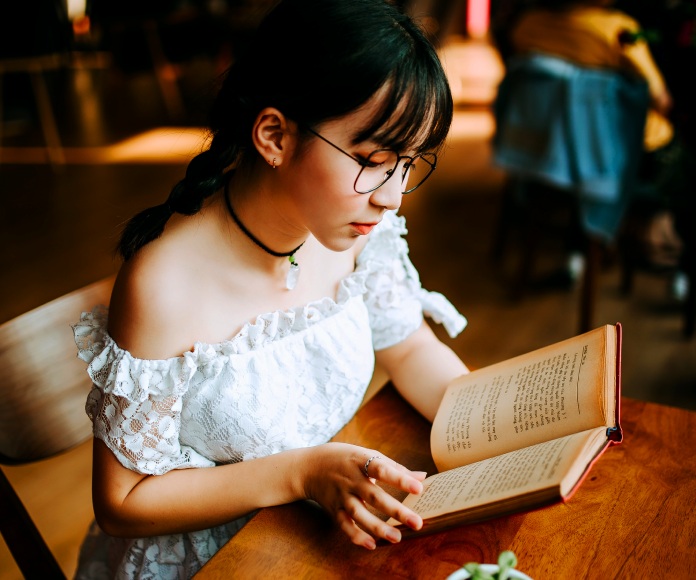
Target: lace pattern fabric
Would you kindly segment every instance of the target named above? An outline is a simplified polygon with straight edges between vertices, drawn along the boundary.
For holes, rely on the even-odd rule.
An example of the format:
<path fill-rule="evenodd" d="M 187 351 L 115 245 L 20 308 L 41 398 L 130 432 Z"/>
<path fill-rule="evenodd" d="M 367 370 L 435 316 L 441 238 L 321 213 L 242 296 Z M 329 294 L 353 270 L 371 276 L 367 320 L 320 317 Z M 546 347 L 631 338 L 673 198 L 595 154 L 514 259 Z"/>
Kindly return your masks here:
<path fill-rule="evenodd" d="M 455 337 L 465 328 L 467 321 L 441 293 L 425 291 L 421 286 L 419 274 L 408 257 L 408 244 L 402 236 L 406 235 L 405 218 L 390 211 L 381 224 L 373 231 L 370 239 L 358 258 L 355 275 L 366 274 L 364 300 L 370 315 L 373 345 L 375 350 L 387 348 L 402 341 L 419 327 L 424 314 L 443 325 L 451 337 Z"/>
<path fill-rule="evenodd" d="M 128 539 L 106 536 L 99 528 L 96 523 L 92 523 L 81 550 L 76 580 L 178 580 L 192 577 L 254 514 L 252 514 L 221 526 L 197 532 L 138 539 Z"/>
<path fill-rule="evenodd" d="M 403 219 L 390 212 L 375 230 L 359 258 L 354 272 L 340 282 L 336 299 L 327 298 L 290 310 L 263 314 L 228 341 L 217 344 L 196 343 L 192 351 L 167 360 L 142 360 L 121 349 L 106 332 L 108 311 L 99 307 L 84 315 L 73 328 L 78 349 L 94 384 L 85 408 L 94 425 L 94 436 L 104 441 L 123 465 L 138 473 L 160 475 L 173 469 L 199 468 L 252 459 L 295 448 L 312 446 L 326 442 L 349 421 L 359 406 L 374 369 L 374 351 L 401 342 L 421 325 L 423 312 L 442 322 L 453 336 L 461 330 L 467 322 L 442 295 L 422 290 L 417 272 L 409 260 Z M 248 518 L 227 525 L 194 533 L 125 541 L 109 538 L 96 528 L 85 544 L 81 569 L 101 567 L 133 578 L 191 576 Z"/>

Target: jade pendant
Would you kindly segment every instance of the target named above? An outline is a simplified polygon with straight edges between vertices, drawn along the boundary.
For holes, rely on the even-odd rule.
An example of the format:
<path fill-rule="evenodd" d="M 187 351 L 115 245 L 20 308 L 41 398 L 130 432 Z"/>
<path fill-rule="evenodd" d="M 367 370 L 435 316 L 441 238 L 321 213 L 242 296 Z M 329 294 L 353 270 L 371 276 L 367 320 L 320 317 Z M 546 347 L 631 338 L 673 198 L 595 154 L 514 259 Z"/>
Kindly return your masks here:
<path fill-rule="evenodd" d="M 294 256 L 289 256 L 290 265 L 286 279 L 286 289 L 293 290 L 296 286 L 299 279 L 300 272 L 300 268 L 299 264 L 295 261 Z"/>

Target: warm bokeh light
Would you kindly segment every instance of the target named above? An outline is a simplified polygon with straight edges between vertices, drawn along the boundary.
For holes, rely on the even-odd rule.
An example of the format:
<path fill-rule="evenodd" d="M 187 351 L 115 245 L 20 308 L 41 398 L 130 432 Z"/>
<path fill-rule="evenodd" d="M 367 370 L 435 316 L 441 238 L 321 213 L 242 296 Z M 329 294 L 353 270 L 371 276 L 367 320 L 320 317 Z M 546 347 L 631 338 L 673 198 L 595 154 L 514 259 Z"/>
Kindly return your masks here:
<path fill-rule="evenodd" d="M 504 65 L 497 51 L 486 42 L 472 41 L 463 37 L 452 37 L 449 41 L 440 51 L 440 57 L 447 75 L 455 104 L 460 105 L 474 105 L 487 106 L 492 103 L 497 93 L 497 87 L 504 74 Z"/>
<path fill-rule="evenodd" d="M 467 7 L 467 33 L 473 38 L 482 38 L 486 36 L 489 28 L 490 14 L 490 0 L 469 0 Z"/>
<path fill-rule="evenodd" d="M 456 111 L 454 115 L 452 124 L 449 135 L 449 140 L 484 140 L 492 138 L 495 130 L 495 121 L 493 115 L 488 111 Z"/>
<path fill-rule="evenodd" d="M 107 148 L 104 157 L 104 163 L 114 163 L 131 162 L 135 160 L 142 162 L 168 162 L 179 163 L 186 162 L 205 148 L 208 140 L 208 135 L 206 129 L 177 127 L 162 127 L 145 132 L 120 142 Z"/>
<path fill-rule="evenodd" d="M 116 164 L 159 163 L 186 164 L 194 156 L 207 147 L 208 137 L 207 129 L 199 128 L 175 127 L 162 127 L 147 131 L 111 145 L 87 147 L 66 147 L 62 149 L 66 164 Z M 46 162 L 46 149 L 42 147 L 7 147 L 0 150 L 0 163 L 34 164 Z"/>
<path fill-rule="evenodd" d="M 85 35 L 89 33 L 91 29 L 91 22 L 89 16 L 84 16 L 76 18 L 72 21 L 73 32 L 76 36 Z"/>
<path fill-rule="evenodd" d="M 86 0 L 67 0 L 66 5 L 68 17 L 71 20 L 80 19 L 84 17 L 86 13 Z"/>

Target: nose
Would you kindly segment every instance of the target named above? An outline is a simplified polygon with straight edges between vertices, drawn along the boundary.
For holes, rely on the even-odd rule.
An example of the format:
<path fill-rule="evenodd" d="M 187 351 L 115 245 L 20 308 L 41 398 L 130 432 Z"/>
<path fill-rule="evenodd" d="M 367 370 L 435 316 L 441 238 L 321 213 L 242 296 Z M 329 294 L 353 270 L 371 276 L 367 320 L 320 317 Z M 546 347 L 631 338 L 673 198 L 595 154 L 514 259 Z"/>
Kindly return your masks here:
<path fill-rule="evenodd" d="M 395 176 L 386 181 L 384 184 L 370 194 L 370 200 L 372 204 L 390 210 L 398 209 L 401 205 L 402 201 L 402 194 L 403 186 L 400 179 Z"/>

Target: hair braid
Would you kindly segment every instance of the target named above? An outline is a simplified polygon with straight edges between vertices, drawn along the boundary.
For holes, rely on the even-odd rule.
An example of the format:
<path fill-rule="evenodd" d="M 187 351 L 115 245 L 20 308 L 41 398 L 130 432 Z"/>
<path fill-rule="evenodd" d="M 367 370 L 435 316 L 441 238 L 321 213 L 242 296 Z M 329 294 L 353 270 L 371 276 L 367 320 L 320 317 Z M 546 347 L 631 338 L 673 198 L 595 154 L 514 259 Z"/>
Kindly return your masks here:
<path fill-rule="evenodd" d="M 235 162 L 238 152 L 238 147 L 224 143 L 224 135 L 218 131 L 207 150 L 199 154 L 190 161 L 184 178 L 175 185 L 165 203 L 147 209 L 137 214 L 129 221 L 124 229 L 118 247 L 119 252 L 125 260 L 130 259 L 141 247 L 160 237 L 169 219 L 174 212 L 186 215 L 193 215 L 200 211 L 205 200 L 216 192 L 223 184 L 226 168 Z"/>

